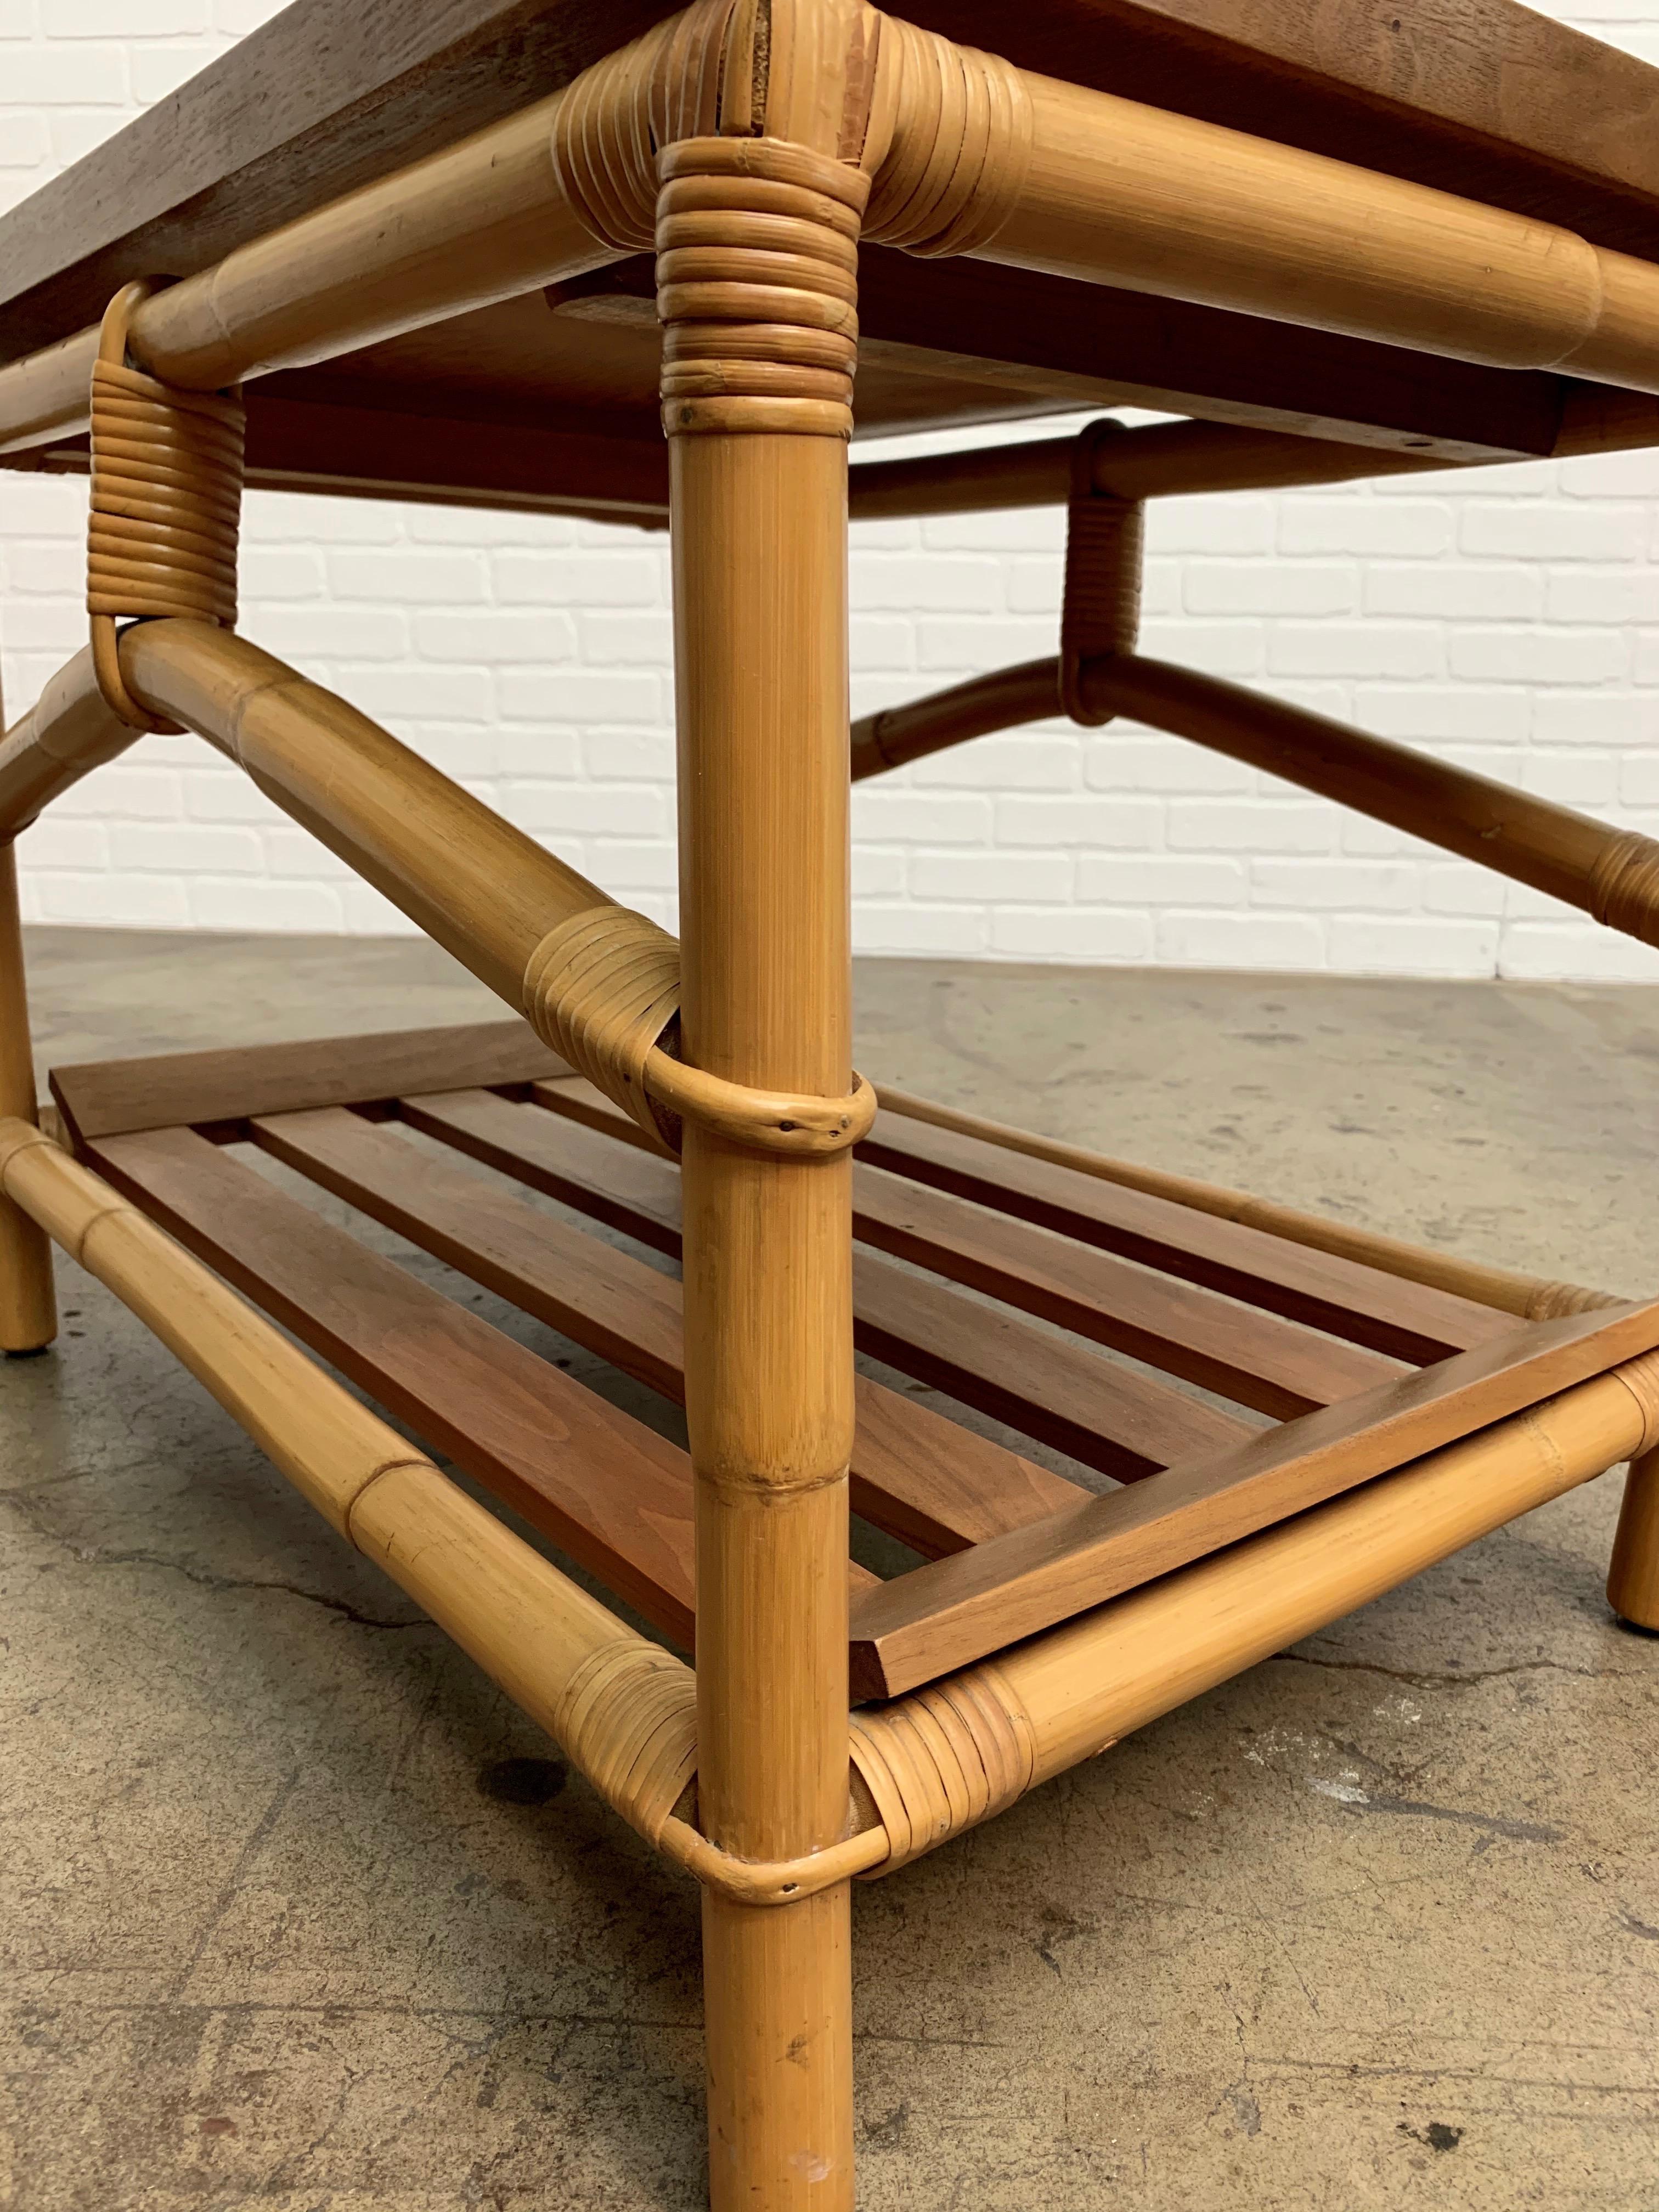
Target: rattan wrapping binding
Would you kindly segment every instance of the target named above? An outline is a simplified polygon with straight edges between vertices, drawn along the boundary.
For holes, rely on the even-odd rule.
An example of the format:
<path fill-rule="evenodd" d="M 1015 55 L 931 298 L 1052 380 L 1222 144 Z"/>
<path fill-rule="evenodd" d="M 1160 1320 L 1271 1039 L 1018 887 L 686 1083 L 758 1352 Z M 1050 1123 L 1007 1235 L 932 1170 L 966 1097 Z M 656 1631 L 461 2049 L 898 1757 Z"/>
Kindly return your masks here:
<path fill-rule="evenodd" d="M 881 1711 L 858 1711 L 851 1718 L 850 1753 L 890 1840 L 890 1853 L 876 1871 L 885 1874 L 1009 1807 L 1030 1787 L 1036 1768 L 1036 1736 L 1030 1714 L 994 1662 L 983 1662 Z"/>
<path fill-rule="evenodd" d="M 1650 944 L 1659 944 L 1659 842 L 1640 832 L 1630 830 L 1609 843 L 1596 863 L 1589 885 L 1589 908 L 1597 921 Z"/>
<path fill-rule="evenodd" d="M 1096 454 L 1100 446 L 1122 434 L 1122 426 L 1109 418 L 1085 427 L 1073 447 L 1061 628 L 1060 672 L 1061 703 L 1071 720 L 1082 725 L 1099 727 L 1112 719 L 1112 712 L 1090 705 L 1083 680 L 1084 665 L 1091 660 L 1134 653 L 1137 642 L 1143 568 L 1144 506 L 1096 489 Z"/>
<path fill-rule="evenodd" d="M 659 316 L 665 327 L 661 380 L 663 422 L 667 434 L 782 431 L 848 437 L 857 344 L 857 241 L 869 180 L 861 172 L 810 149 L 780 140 L 704 137 L 683 141 L 662 151 L 656 232 Z"/>
<path fill-rule="evenodd" d="M 695 1775 L 696 1765 L 696 1683 L 692 1671 L 672 1655 L 642 1640 L 629 1639 L 604 1646 L 580 1666 L 568 1682 L 553 1715 L 553 1734 L 606 1802 L 653 1844 L 660 1843 L 665 1823 Z"/>
<path fill-rule="evenodd" d="M 721 1079 L 672 1058 L 659 1043 L 677 1022 L 679 1002 L 679 948 L 677 939 L 632 909 L 609 903 L 586 908 L 556 927 L 537 946 L 526 967 L 522 992 L 526 1015 L 539 1036 L 659 1142 L 678 1152 L 681 1121 L 691 1119 L 737 1143 L 787 1156 L 822 1155 L 844 1149 L 866 1134 L 876 1113 L 875 1089 L 854 1076 L 853 1091 L 842 1098 L 763 1091 Z"/>
<path fill-rule="evenodd" d="M 134 283 L 117 294 L 105 313 L 91 386 L 91 475 L 87 601 L 94 661 L 100 690 L 112 711 L 130 726 L 150 731 L 175 731 L 179 726 L 155 717 L 131 696 L 120 673 L 115 626 L 120 617 L 185 617 L 234 628 L 237 611 L 237 552 L 243 472 L 244 410 L 239 395 L 178 391 L 126 362 L 126 334 L 131 313 L 148 295 L 149 286 Z"/>
<path fill-rule="evenodd" d="M 532 955 L 523 979 L 526 1015 L 544 1040 L 653 1135 L 673 1146 L 677 1133 L 653 1111 L 646 1083 L 647 1065 L 659 1039 L 678 1018 L 679 996 L 679 945 L 675 939 L 644 915 L 616 903 L 589 908 L 550 931 Z"/>
<path fill-rule="evenodd" d="M 1018 202 L 1030 166 L 1033 128 L 1030 98 L 1021 74 L 1001 58 L 952 42 L 891 15 L 881 26 L 882 57 L 888 64 L 878 78 L 878 104 L 884 95 L 891 112 L 872 114 L 865 165 L 879 173 L 866 215 L 866 235 L 920 256 L 940 257 L 973 252 L 994 240 Z M 896 49 L 899 65 L 892 68 L 889 58 Z"/>

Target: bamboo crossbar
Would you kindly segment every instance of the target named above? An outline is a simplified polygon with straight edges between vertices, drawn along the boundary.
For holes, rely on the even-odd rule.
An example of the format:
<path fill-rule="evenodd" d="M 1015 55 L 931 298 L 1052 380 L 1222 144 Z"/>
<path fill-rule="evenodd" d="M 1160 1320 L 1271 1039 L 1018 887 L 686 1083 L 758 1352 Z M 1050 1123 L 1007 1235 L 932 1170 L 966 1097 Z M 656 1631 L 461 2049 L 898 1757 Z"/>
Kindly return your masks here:
<path fill-rule="evenodd" d="M 1445 458 L 1212 422 L 1182 421 L 1128 428 L 1094 453 L 1093 482 L 1099 492 L 1135 501 L 1201 493 L 1305 487 L 1468 465 Z M 849 516 L 854 520 L 901 519 L 1064 504 L 1071 493 L 1075 439 L 1062 436 L 898 460 L 855 460 L 849 472 Z"/>
<path fill-rule="evenodd" d="M 605 893 L 340 699 L 234 634 L 199 623 L 174 620 L 139 623 L 123 634 L 119 654 L 126 682 L 145 705 L 194 731 L 240 764 L 257 785 L 515 1009 L 522 1007 L 523 978 L 531 957 L 551 927 L 609 902 Z"/>
<path fill-rule="evenodd" d="M 851 9 L 846 35 L 876 45 L 860 129 L 842 155 L 872 175 L 868 235 L 928 252 L 954 252 L 1501 367 L 1550 368 L 1644 392 L 1659 391 L 1659 270 L 1545 223 L 1247 134 L 1017 70 L 890 19 Z M 707 94 L 730 31 L 725 6 L 699 3 L 524 112 L 294 221 L 149 300 L 133 322 L 132 349 L 143 368 L 172 385 L 204 391 L 321 359 L 581 273 L 648 242 L 657 177 L 649 137 L 634 127 L 641 85 L 655 81 L 652 129 L 674 139 L 737 120 L 735 91 Z M 82 424 L 96 333 L 88 330 L 0 370 L 0 451 L 61 436 Z M 964 140 L 976 105 L 991 115 L 975 189 L 938 208 L 912 204 L 918 176 L 949 174 L 937 86 L 958 79 L 952 129 Z M 980 88 L 963 107 L 960 77 Z"/>
<path fill-rule="evenodd" d="M 0 739 L 0 842 L 9 842 L 59 795 L 98 765 L 118 757 L 141 733 L 118 719 L 105 702 L 99 687 L 90 647 L 75 656 L 49 678 L 35 704 Z"/>
<path fill-rule="evenodd" d="M 843 1149 L 866 1132 L 875 1110 L 874 1095 L 854 1077 L 851 1091 L 835 1097 L 750 1088 L 684 1063 L 667 1049 L 677 1018 L 678 956 L 674 939 L 608 896 L 345 702 L 234 633 L 204 622 L 173 619 L 135 623 L 120 635 L 122 680 L 146 710 L 184 724 L 240 763 L 259 788 L 471 970 L 659 1138 L 672 1138 L 681 1119 L 695 1120 L 744 1145 L 808 1158 Z M 36 708 L 0 745 L 0 837 L 15 834 L 53 794 L 135 737 L 100 698 L 88 654 L 63 669 Z M 620 1035 L 628 1065 L 605 1055 Z"/>
<path fill-rule="evenodd" d="M 1618 830 L 1573 810 L 1252 690 L 1147 657 L 1125 653 L 1091 659 L 1079 671 L 1079 689 L 1097 719 L 1119 714 L 1243 762 L 1553 896 L 1645 943 L 1659 945 L 1659 842 L 1639 832 Z M 852 726 L 852 772 L 856 781 L 1001 727 L 1054 714 L 1060 702 L 1060 662 L 1029 662 L 865 718 Z"/>
<path fill-rule="evenodd" d="M 1292 489 L 1399 475 L 1480 467 L 1484 463 L 1218 422 L 1187 420 L 1138 426 L 1095 447 L 1092 483 L 1100 493 L 1130 501 L 1250 490 Z M 849 473 L 849 514 L 852 520 L 900 519 L 1064 504 L 1072 493 L 1074 437 L 1036 440 L 898 460 L 854 460 Z M 1604 393 L 1589 386 L 1570 388 L 1550 457 L 1559 459 L 1629 449 L 1659 440 L 1659 410 L 1644 396 Z"/>

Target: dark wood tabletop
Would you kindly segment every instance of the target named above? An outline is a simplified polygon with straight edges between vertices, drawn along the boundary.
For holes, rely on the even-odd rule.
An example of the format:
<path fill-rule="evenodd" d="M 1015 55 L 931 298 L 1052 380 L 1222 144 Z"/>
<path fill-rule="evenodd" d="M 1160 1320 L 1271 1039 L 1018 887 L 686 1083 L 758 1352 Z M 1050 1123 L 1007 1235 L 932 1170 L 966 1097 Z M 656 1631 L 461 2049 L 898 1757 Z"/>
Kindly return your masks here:
<path fill-rule="evenodd" d="M 912 21 L 1045 72 L 1544 217 L 1602 244 L 1659 259 L 1659 70 L 1508 0 L 915 0 Z M 0 221 L 0 361 L 13 359 L 94 321 L 118 284 L 135 276 L 185 276 L 273 227 L 541 97 L 672 9 L 663 0 L 299 0 Z M 1468 458 L 1551 451 L 1565 380 L 1474 366 L 1306 331 L 1287 348 L 1281 326 L 1240 315 L 972 263 L 907 261 L 874 249 L 865 257 L 859 426 L 866 433 L 1127 402 Z M 334 472 L 344 415 L 371 409 L 411 422 L 403 444 L 417 455 L 434 419 L 537 427 L 556 402 L 567 429 L 647 436 L 654 408 L 655 348 L 643 271 L 625 266 L 589 289 L 510 302 L 310 371 L 270 378 L 250 388 L 252 450 L 295 481 Z"/>

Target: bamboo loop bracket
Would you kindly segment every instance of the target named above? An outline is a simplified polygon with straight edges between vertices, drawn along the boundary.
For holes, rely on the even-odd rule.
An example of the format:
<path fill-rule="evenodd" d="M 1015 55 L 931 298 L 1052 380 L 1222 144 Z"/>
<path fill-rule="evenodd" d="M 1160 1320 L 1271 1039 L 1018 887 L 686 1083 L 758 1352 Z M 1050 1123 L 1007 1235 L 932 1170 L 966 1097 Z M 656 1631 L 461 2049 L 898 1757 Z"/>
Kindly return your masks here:
<path fill-rule="evenodd" d="M 841 1099 L 762 1091 L 709 1074 L 671 1056 L 659 1042 L 678 1023 L 680 950 L 676 939 L 647 918 L 617 903 L 592 906 L 558 925 L 536 946 L 525 972 L 524 1010 L 539 1036 L 672 1152 L 679 1149 L 679 1125 L 688 1118 L 751 1149 L 796 1157 L 830 1156 L 855 1144 L 869 1133 L 876 1111 L 875 1089 L 854 1075 L 853 1089 Z"/>
<path fill-rule="evenodd" d="M 1088 661 L 1133 653 L 1137 643 L 1144 556 L 1144 505 L 1100 489 L 1103 448 L 1127 434 L 1121 424 L 1109 417 L 1086 426 L 1078 434 L 1073 450 L 1060 635 L 1060 701 L 1072 720 L 1088 726 L 1102 726 L 1113 717 L 1109 706 L 1103 712 L 1084 690 L 1083 671 Z"/>
<path fill-rule="evenodd" d="M 245 417 L 240 394 L 177 391 L 127 361 L 129 328 L 132 313 L 151 294 L 147 283 L 129 283 L 115 295 L 104 317 L 91 382 L 91 471 L 87 599 L 94 665 L 103 697 L 119 719 L 137 729 L 179 734 L 179 725 L 157 718 L 131 696 L 123 678 L 115 641 L 118 617 L 194 618 L 234 629 Z"/>

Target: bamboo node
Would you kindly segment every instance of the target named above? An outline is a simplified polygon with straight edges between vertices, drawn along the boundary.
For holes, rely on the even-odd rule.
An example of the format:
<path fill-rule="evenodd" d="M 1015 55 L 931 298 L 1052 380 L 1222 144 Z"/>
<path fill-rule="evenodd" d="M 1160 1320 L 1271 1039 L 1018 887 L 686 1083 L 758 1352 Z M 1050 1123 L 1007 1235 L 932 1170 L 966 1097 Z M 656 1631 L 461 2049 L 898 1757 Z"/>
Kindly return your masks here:
<path fill-rule="evenodd" d="M 237 551 L 243 471 L 244 410 L 239 394 L 179 391 L 128 364 L 125 347 L 131 315 L 149 294 L 148 285 L 132 283 L 118 292 L 105 313 L 91 382 L 91 474 L 87 602 L 95 672 L 104 699 L 119 720 L 137 729 L 175 733 L 180 726 L 154 715 L 131 695 L 121 674 L 116 628 L 118 617 L 197 619 L 234 629 L 237 611 Z"/>
<path fill-rule="evenodd" d="M 1638 831 L 1628 831 L 1614 838 L 1603 848 L 1590 874 L 1588 888 L 1589 911 L 1601 922 L 1650 944 L 1659 944 L 1659 842 Z"/>
<path fill-rule="evenodd" d="M 551 1717 L 551 1732 L 605 1800 L 653 1845 L 661 1846 L 667 1821 L 696 1771 L 696 1678 L 684 1664 L 656 1645 L 629 1637 L 602 1645 L 582 1662 L 565 1683 Z"/>
<path fill-rule="evenodd" d="M 1085 680 L 1086 662 L 1133 653 L 1136 650 L 1142 582 L 1144 506 L 1097 488 L 1097 458 L 1101 446 L 1123 434 L 1123 426 L 1108 416 L 1079 431 L 1073 450 L 1061 629 L 1060 698 L 1071 720 L 1085 726 L 1103 726 L 1114 714 L 1090 705 Z"/>
<path fill-rule="evenodd" d="M 660 390 L 666 434 L 775 432 L 850 437 L 853 380 L 857 359 L 856 247 L 869 179 L 860 171 L 811 149 L 780 139 L 699 137 L 666 146 L 660 155 L 655 232 L 659 316 L 665 327 Z"/>
<path fill-rule="evenodd" d="M 1036 1771 L 1036 1731 L 1024 1705 L 994 1662 L 983 1662 L 880 1711 L 856 1711 L 850 1719 L 850 1754 L 890 1838 L 890 1854 L 874 1871 L 885 1874 L 1005 1809 L 1030 1788 Z"/>
<path fill-rule="evenodd" d="M 1005 61 L 888 15 L 883 21 L 878 61 L 892 114 L 891 137 L 879 155 L 866 226 L 867 237 L 929 258 L 980 251 L 997 235 L 1018 203 L 1030 165 L 1034 132 L 1030 97 L 1020 72 Z"/>

